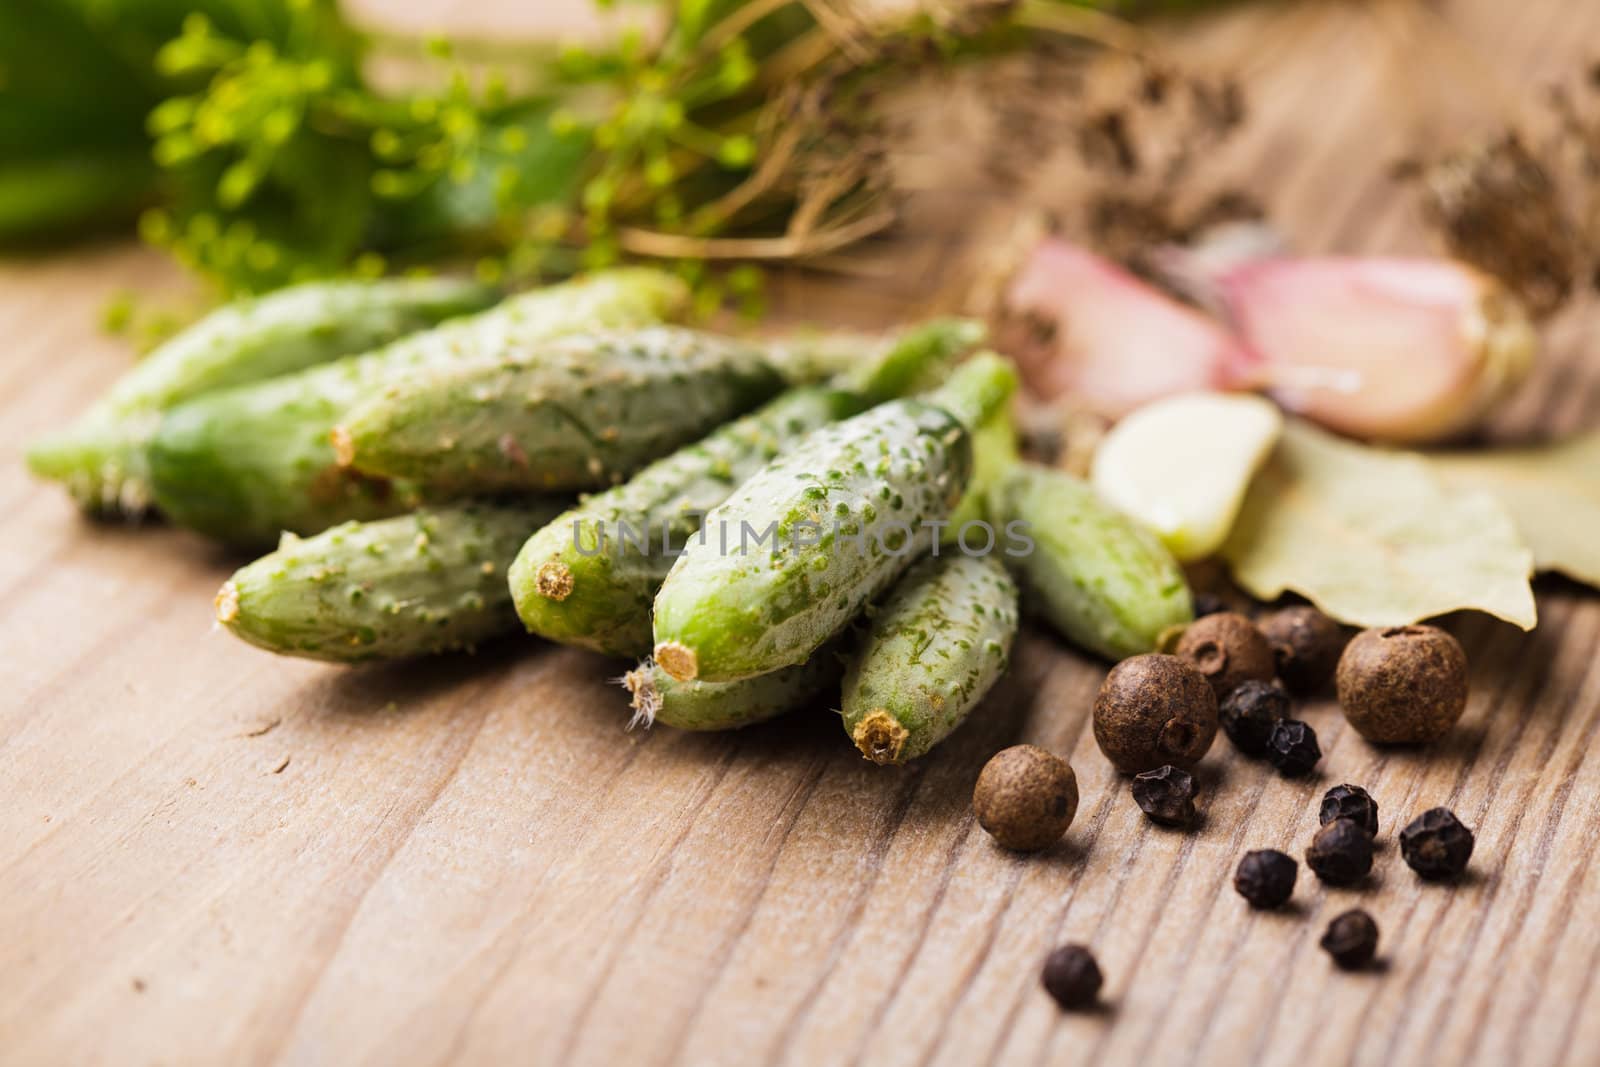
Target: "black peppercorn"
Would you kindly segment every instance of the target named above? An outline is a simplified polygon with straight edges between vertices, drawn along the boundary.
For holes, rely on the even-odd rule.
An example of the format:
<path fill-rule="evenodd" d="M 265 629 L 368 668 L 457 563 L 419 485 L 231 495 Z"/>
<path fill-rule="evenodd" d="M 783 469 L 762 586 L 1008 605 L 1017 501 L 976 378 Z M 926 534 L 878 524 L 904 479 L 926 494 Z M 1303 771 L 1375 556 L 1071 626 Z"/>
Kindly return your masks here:
<path fill-rule="evenodd" d="M 1195 791 L 1193 776 L 1187 772 L 1167 764 L 1156 770 L 1140 773 L 1133 778 L 1132 794 L 1140 809 L 1155 823 L 1171 826 L 1188 826 L 1195 817 L 1194 797 Z"/>
<path fill-rule="evenodd" d="M 1094 957 L 1087 947 L 1077 944 L 1067 944 L 1052 951 L 1046 958 L 1042 973 L 1042 985 L 1063 1009 L 1072 1009 L 1086 1006 L 1094 1002 L 1104 980 Z"/>
<path fill-rule="evenodd" d="M 1337 818 L 1322 826 L 1315 835 L 1306 853 L 1306 863 L 1321 880 L 1332 885 L 1348 885 L 1359 881 L 1370 872 L 1373 860 L 1373 838 L 1364 828 L 1351 819 Z"/>
<path fill-rule="evenodd" d="M 1253 908 L 1264 909 L 1276 908 L 1286 902 L 1292 894 L 1297 875 L 1298 866 L 1291 857 L 1280 851 L 1268 849 L 1248 852 L 1240 861 L 1234 877 L 1234 886 Z"/>
<path fill-rule="evenodd" d="M 1324 825 L 1336 819 L 1344 818 L 1353 821 L 1374 837 L 1378 831 L 1378 805 L 1368 792 L 1361 787 L 1344 783 L 1334 787 L 1325 794 L 1319 810 L 1319 821 Z"/>
<path fill-rule="evenodd" d="M 1236 748 L 1247 755 L 1258 756 L 1266 754 L 1273 727 L 1288 715 L 1290 708 L 1289 695 L 1279 687 L 1267 682 L 1250 680 L 1242 683 L 1232 691 L 1219 707 L 1219 724 Z"/>
<path fill-rule="evenodd" d="M 1276 674 L 1276 662 L 1270 646 L 1252 622 L 1239 613 L 1222 612 L 1197 619 L 1186 628 L 1178 642 L 1175 651 L 1209 681 L 1218 699 L 1223 699 L 1245 680 L 1270 681 Z"/>
<path fill-rule="evenodd" d="M 1193 612 L 1195 619 L 1219 613 L 1229 609 L 1223 598 L 1213 593 L 1201 592 L 1193 595 Z"/>
<path fill-rule="evenodd" d="M 1368 913 L 1360 909 L 1352 909 L 1341 914 L 1333 919 L 1320 941 L 1321 947 L 1325 949 L 1341 969 L 1357 970 L 1367 967 L 1375 956 L 1379 933 L 1376 923 Z"/>
<path fill-rule="evenodd" d="M 1281 774 L 1287 777 L 1298 777 L 1309 773 L 1321 758 L 1321 753 L 1314 730 L 1307 724 L 1298 720 L 1284 719 L 1275 724 L 1269 739 L 1267 754 L 1268 759 Z"/>
<path fill-rule="evenodd" d="M 1453 878 L 1465 869 L 1474 848 L 1474 835 L 1450 810 L 1440 807 L 1428 810 L 1408 824 L 1399 835 L 1401 854 L 1406 863 L 1423 878 L 1433 880 Z"/>
<path fill-rule="evenodd" d="M 1256 623 L 1274 652 L 1279 677 L 1296 693 L 1309 694 L 1321 689 L 1332 676 L 1348 638 L 1346 630 L 1326 615 L 1311 606 L 1294 606 L 1269 614 Z"/>

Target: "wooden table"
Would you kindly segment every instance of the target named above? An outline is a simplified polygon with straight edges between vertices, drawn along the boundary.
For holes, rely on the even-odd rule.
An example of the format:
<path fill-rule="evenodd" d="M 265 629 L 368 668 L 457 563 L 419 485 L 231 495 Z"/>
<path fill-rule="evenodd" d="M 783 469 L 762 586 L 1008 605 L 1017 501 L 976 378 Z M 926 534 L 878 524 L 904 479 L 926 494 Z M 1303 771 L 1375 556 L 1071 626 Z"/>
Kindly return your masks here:
<path fill-rule="evenodd" d="M 472 658 L 362 671 L 275 660 L 214 630 L 209 599 L 235 562 L 181 531 L 85 524 L 57 491 L 29 483 L 18 458 L 24 442 L 77 412 L 128 357 L 96 330 L 97 308 L 119 287 L 173 289 L 181 283 L 156 255 L 109 246 L 0 266 L 0 404 L 0 694 L 0 1062 L 87 1063 L 912 1063 L 1595 1063 L 1600 1056 L 1600 866 L 1592 863 L 1600 809 L 1600 597 L 1570 584 L 1540 582 L 1541 628 L 1527 636 L 1477 616 L 1452 622 L 1474 664 L 1472 705 L 1452 738 L 1427 752 L 1377 751 L 1354 737 L 1328 703 L 1307 708 L 1327 751 L 1319 778 L 1288 782 L 1218 746 L 1202 767 L 1204 825 L 1187 835 L 1151 827 L 1094 747 L 1086 717 L 1103 669 L 1039 634 L 1021 641 L 1014 672 L 976 718 L 932 757 L 900 771 L 866 765 L 824 711 L 725 736 L 626 731 L 615 662 L 516 642 Z M 1306 249 L 1413 250 L 1422 242 L 1407 205 L 1382 175 L 1418 115 L 1469 113 L 1498 105 L 1478 89 L 1497 82 L 1513 94 L 1584 59 L 1600 31 L 1600 6 L 1553 0 L 1454 0 L 1442 4 L 1459 47 L 1394 43 L 1387 4 L 1241 9 L 1183 40 L 1191 57 L 1247 67 L 1259 121 L 1226 159 Z M 1383 807 L 1383 842 L 1370 888 L 1328 891 L 1305 873 L 1290 910 L 1253 915 L 1228 885 L 1247 848 L 1305 849 L 1322 789 L 1345 779 L 1369 786 Z M 1023 739 L 1071 756 L 1084 802 L 1063 847 L 1029 858 L 996 850 L 969 814 L 971 784 L 990 753 Z M 1590 305 L 1555 324 L 1539 379 L 1499 424 L 1503 435 L 1574 429 L 1600 419 L 1600 361 L 1585 343 L 1600 321 Z M 888 281 L 779 289 L 782 309 L 884 323 L 927 302 L 950 238 Z M 1432 804 L 1450 804 L 1479 835 L 1470 878 L 1456 888 L 1424 887 L 1401 864 L 1392 834 L 1402 820 Z M 1103 1011 L 1064 1017 L 1038 988 L 1041 956 L 1064 939 L 1092 943 L 1108 978 Z M 1359 903 L 1383 926 L 1381 973 L 1348 976 L 1332 970 L 1315 942 L 1331 914 Z M 945 188 L 944 217 L 968 194 Z"/>

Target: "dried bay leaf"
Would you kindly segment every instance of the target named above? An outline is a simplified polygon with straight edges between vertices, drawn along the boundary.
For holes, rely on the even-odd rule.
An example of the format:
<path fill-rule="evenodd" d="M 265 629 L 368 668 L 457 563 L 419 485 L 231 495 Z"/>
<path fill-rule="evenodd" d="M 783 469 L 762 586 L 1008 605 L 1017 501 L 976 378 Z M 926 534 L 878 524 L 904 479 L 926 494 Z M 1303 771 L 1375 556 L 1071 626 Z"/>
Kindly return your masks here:
<path fill-rule="evenodd" d="M 1498 498 L 1533 552 L 1536 567 L 1542 571 L 1554 571 L 1600 589 L 1600 429 L 1573 439 L 1546 446 L 1467 453 L 1447 453 L 1429 456 L 1436 470 L 1450 486 L 1460 489 L 1485 491 Z"/>
<path fill-rule="evenodd" d="M 1532 555 L 1500 503 L 1488 493 L 1449 489 L 1419 455 L 1367 447 L 1335 437 L 1298 420 L 1289 421 L 1276 451 L 1252 483 L 1236 525 L 1222 551 L 1239 585 L 1258 598 L 1272 600 L 1288 590 L 1302 594 L 1335 619 L 1363 627 L 1403 625 L 1459 609 L 1481 610 L 1529 630 L 1537 622 L 1531 585 Z"/>

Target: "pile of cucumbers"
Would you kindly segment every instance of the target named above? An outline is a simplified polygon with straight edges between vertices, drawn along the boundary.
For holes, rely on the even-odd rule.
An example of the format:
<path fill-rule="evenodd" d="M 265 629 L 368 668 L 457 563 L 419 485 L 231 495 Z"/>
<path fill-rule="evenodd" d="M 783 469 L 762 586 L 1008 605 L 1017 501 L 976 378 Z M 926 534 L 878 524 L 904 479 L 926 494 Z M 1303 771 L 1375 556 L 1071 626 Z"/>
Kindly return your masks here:
<path fill-rule="evenodd" d="M 838 703 L 847 733 L 867 758 L 892 765 L 923 755 L 958 726 L 1004 672 L 1019 623 L 1019 600 L 1079 647 L 1112 659 L 1147 651 L 1193 613 L 1182 571 L 1160 543 L 1067 474 L 1019 459 L 1010 411 L 1017 376 L 1007 360 L 978 348 L 983 330 L 968 320 L 927 321 L 885 339 L 833 336 L 759 345 L 677 325 L 689 296 L 675 277 L 643 268 L 612 271 L 504 299 L 477 285 L 445 280 L 313 283 L 219 310 L 145 359 L 74 425 L 30 450 L 30 465 L 98 514 L 147 510 L 235 547 L 278 547 L 236 572 L 216 596 L 217 619 L 238 637 L 276 653 L 350 663 L 465 650 L 519 627 L 552 641 L 640 661 L 625 677 L 636 721 L 706 731 L 747 725 L 808 704 Z"/>

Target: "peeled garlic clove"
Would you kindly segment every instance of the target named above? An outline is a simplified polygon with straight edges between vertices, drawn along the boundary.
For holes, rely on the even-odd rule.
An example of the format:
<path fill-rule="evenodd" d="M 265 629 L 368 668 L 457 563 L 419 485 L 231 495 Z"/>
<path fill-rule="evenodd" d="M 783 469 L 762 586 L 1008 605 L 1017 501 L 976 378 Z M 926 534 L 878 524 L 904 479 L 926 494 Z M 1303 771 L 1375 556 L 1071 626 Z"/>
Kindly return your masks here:
<path fill-rule="evenodd" d="M 1271 259 L 1244 264 L 1217 281 L 1224 305 L 1240 333 L 1262 361 L 1263 383 L 1285 407 L 1347 435 L 1390 443 L 1417 444 L 1443 440 L 1471 428 L 1525 378 L 1536 352 L 1536 336 L 1520 304 L 1491 278 L 1450 260 L 1324 257 Z"/>
<path fill-rule="evenodd" d="M 1199 393 L 1159 400 L 1130 413 L 1111 430 L 1095 453 L 1091 476 L 1093 487 L 1109 503 L 1152 530 L 1181 562 L 1199 559 L 1215 553 L 1227 538 L 1254 473 L 1274 447 L 1282 431 L 1283 419 L 1279 409 L 1267 399 L 1244 394 Z"/>
<path fill-rule="evenodd" d="M 1016 359 L 1029 386 L 1046 399 L 1070 393 L 1088 409 L 1116 418 L 1152 400 L 1180 393 L 1233 387 L 1248 379 L 1253 361 L 1248 349 L 1204 315 L 1172 299 L 1111 262 L 1055 237 L 1040 240 L 1009 284 L 996 334 L 1000 347 Z"/>

